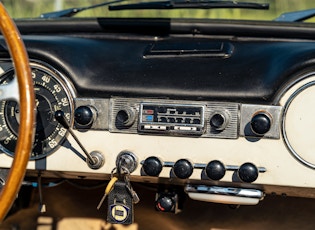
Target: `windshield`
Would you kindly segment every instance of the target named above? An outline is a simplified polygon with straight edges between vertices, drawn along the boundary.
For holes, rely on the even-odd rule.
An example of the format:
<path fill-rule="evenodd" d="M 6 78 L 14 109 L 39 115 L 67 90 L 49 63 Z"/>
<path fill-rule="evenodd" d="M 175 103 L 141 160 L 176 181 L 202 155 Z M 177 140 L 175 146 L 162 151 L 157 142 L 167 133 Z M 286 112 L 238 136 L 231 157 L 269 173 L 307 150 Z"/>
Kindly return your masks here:
<path fill-rule="evenodd" d="M 162 10 L 123 10 L 109 11 L 108 6 L 104 6 L 83 11 L 74 15 L 73 17 L 150 17 L 185 18 L 200 18 L 223 19 L 252 20 L 273 20 L 278 17 L 283 13 L 288 12 L 297 11 L 315 8 L 315 0 L 242 0 L 238 2 L 265 3 L 269 4 L 269 10 L 245 9 L 184 9 Z M 84 7 L 105 2 L 102 0 L 2 0 L 3 3 L 13 18 L 38 18 L 41 14 L 75 7 L 77 8 Z M 144 2 L 144 1 L 128 0 L 121 3 L 114 3 L 111 5 L 117 5 Z M 315 22 L 314 17 L 305 21 L 306 22 Z M 146 2 L 151 2 L 147 0 Z"/>

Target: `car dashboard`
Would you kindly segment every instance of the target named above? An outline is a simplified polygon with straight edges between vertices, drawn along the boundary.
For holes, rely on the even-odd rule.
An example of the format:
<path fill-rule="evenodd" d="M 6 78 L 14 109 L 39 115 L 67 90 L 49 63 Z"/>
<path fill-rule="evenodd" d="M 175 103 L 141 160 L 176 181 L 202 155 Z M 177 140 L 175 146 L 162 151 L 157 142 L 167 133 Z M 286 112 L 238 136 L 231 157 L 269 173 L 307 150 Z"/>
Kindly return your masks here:
<path fill-rule="evenodd" d="M 315 29 L 308 25 L 300 26 L 288 23 L 255 22 L 244 25 L 242 21 L 206 20 L 127 19 L 106 19 L 28 20 L 16 20 L 17 25 L 21 33 L 30 59 L 36 97 L 37 119 L 34 147 L 27 167 L 26 181 L 39 176 L 48 179 L 58 178 L 88 180 L 109 180 L 120 160 L 123 159 L 132 183 L 180 187 L 193 199 L 223 203 L 240 204 L 255 204 L 267 194 L 309 197 L 314 197 L 315 181 L 312 176 L 315 166 L 313 131 L 315 127 L 314 116 L 315 76 Z M 10 168 L 17 136 L 19 117 L 18 103 L 12 101 L 2 101 L 0 105 L 0 166 L 3 170 Z M 1 84 L 7 84 L 14 79 L 14 69 L 8 55 L 6 45 L 1 37 L 0 50 Z M 56 119 L 56 112 L 60 112 L 69 125 L 69 130 Z M 85 151 L 100 160 L 95 167 L 89 163 Z"/>

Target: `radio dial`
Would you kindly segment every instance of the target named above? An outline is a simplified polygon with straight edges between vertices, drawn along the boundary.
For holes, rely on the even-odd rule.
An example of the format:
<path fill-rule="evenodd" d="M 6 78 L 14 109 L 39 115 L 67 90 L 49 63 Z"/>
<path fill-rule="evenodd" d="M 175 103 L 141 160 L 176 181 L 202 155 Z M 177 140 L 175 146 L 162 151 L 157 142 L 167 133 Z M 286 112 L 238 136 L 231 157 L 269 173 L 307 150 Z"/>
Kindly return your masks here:
<path fill-rule="evenodd" d="M 115 125 L 117 129 L 123 129 L 128 128 L 132 126 L 135 120 L 135 113 L 133 109 L 131 108 L 122 108 L 117 112 L 115 121 Z"/>
<path fill-rule="evenodd" d="M 212 128 L 218 131 L 220 131 L 224 130 L 227 126 L 229 122 L 229 116 L 226 112 L 222 111 L 218 111 L 220 112 L 216 112 L 211 116 L 210 120 L 210 124 Z"/>

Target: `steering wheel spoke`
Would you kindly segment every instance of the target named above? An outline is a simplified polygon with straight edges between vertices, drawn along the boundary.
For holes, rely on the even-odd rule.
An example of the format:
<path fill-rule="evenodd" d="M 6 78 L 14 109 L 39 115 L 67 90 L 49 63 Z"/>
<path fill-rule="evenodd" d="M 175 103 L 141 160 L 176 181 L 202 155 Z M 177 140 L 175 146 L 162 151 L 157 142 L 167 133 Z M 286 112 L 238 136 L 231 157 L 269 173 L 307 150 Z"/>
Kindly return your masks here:
<path fill-rule="evenodd" d="M 5 85 L 0 85 L 0 101 L 3 100 L 14 100 L 18 102 L 19 102 L 19 91 L 17 78 L 12 78 L 14 79 L 7 84 Z"/>

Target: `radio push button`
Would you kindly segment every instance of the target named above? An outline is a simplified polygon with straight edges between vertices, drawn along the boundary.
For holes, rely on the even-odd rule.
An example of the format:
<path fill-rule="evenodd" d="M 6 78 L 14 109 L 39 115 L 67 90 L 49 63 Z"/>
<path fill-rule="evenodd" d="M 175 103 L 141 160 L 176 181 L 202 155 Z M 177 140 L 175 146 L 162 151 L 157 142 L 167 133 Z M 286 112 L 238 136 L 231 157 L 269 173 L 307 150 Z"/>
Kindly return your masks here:
<path fill-rule="evenodd" d="M 173 167 L 173 171 L 176 177 L 180 178 L 181 179 L 186 179 L 190 177 L 192 175 L 193 171 L 193 166 L 191 162 L 186 159 L 180 159 L 175 163 Z"/>

